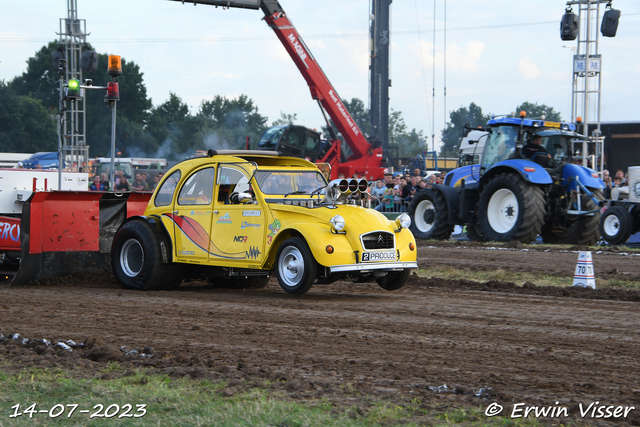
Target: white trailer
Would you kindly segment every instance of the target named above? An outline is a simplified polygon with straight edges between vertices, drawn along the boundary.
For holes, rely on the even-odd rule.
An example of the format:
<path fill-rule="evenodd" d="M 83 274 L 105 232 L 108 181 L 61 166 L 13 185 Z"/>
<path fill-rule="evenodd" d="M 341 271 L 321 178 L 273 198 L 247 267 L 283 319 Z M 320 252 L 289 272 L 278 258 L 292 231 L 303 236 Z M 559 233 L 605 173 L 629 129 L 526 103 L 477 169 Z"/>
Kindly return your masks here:
<path fill-rule="evenodd" d="M 31 195 L 34 190 L 39 191 L 58 190 L 58 171 L 54 170 L 44 170 L 4 169 L 0 169 L 0 215 L 18 214 L 22 214 L 22 205 Z M 69 172 L 63 171 L 61 189 L 71 191 L 88 191 L 89 181 L 88 173 Z"/>

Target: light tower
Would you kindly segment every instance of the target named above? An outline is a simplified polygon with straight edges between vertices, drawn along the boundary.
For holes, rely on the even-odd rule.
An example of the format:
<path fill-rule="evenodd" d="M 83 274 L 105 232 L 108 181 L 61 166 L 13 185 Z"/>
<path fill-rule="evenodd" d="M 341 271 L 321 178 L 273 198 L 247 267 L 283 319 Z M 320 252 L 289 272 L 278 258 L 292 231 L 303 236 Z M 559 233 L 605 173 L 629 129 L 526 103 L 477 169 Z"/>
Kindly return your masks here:
<path fill-rule="evenodd" d="M 391 83 L 389 68 L 390 46 L 390 7 L 393 0 L 371 0 L 370 49 L 370 121 L 372 130 L 369 141 L 380 144 L 383 148 L 385 154 L 390 161 L 393 157 L 389 147 L 389 90 Z"/>
<path fill-rule="evenodd" d="M 583 166 L 587 166 L 589 152 L 593 153 L 592 167 L 602 172 L 604 168 L 604 146 L 600 131 L 601 115 L 601 83 L 602 57 L 599 52 L 599 38 L 598 25 L 600 21 L 600 5 L 606 3 L 608 8 L 604 15 L 600 29 L 603 35 L 607 37 L 614 37 L 616 33 L 620 12 L 611 8 L 612 0 L 569 0 L 567 4 L 567 8 L 561 22 L 561 40 L 577 40 L 577 48 L 573 57 L 572 109 L 571 114 L 571 121 L 575 121 L 578 117 L 582 118 L 584 136 L 591 138 L 582 142 L 581 153 Z M 572 8 L 575 4 L 578 8 L 578 16 L 574 14 Z M 589 125 L 595 128 L 593 135 L 589 135 Z"/>
<path fill-rule="evenodd" d="M 80 96 L 72 101 L 65 100 L 64 93 L 65 82 L 72 80 L 82 81 L 82 71 L 81 67 L 82 49 L 86 44 L 86 22 L 77 18 L 77 0 L 67 0 L 68 18 L 60 18 L 60 28 L 58 44 L 64 47 L 66 66 L 61 72 L 60 93 L 61 112 L 60 145 L 62 160 L 71 159 L 71 170 L 77 171 L 82 164 L 87 161 L 89 147 L 86 142 L 85 98 L 81 91 Z M 62 169 L 62 161 L 59 169 Z"/>

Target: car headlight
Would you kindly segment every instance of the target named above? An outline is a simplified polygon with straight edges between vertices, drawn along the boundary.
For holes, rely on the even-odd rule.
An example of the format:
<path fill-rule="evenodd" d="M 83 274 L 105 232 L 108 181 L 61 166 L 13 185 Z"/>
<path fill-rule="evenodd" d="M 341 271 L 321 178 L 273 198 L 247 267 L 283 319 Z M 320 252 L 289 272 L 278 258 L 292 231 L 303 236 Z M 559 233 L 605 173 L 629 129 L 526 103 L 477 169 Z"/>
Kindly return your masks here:
<path fill-rule="evenodd" d="M 396 224 L 398 228 L 409 228 L 411 224 L 411 219 L 409 215 L 405 213 L 401 213 L 396 219 Z"/>
<path fill-rule="evenodd" d="M 336 215 L 330 219 L 330 223 L 336 231 L 341 231 L 344 229 L 345 225 L 345 219 L 340 215 Z"/>

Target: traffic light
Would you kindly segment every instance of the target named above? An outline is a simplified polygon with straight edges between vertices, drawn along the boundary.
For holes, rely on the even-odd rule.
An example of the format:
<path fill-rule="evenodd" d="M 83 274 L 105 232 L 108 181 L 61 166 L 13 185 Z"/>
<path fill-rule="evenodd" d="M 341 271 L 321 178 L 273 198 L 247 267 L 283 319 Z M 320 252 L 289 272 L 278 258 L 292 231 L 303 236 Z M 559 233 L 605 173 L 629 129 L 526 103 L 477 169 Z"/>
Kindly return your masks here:
<path fill-rule="evenodd" d="M 98 56 L 97 52 L 88 50 L 82 53 L 80 60 L 80 67 L 84 70 L 89 72 L 96 71 L 98 66 Z"/>
<path fill-rule="evenodd" d="M 122 75 L 121 58 L 120 56 L 116 55 L 109 55 L 108 58 L 108 75 L 115 77 Z"/>
<path fill-rule="evenodd" d="M 118 101 L 119 101 L 119 86 L 117 82 L 108 82 L 107 85 L 107 93 L 105 96 L 105 102 Z"/>
<path fill-rule="evenodd" d="M 79 80 L 75 79 L 70 79 L 66 88 L 65 89 L 65 100 L 74 101 L 82 98 L 80 88 L 80 84 Z"/>

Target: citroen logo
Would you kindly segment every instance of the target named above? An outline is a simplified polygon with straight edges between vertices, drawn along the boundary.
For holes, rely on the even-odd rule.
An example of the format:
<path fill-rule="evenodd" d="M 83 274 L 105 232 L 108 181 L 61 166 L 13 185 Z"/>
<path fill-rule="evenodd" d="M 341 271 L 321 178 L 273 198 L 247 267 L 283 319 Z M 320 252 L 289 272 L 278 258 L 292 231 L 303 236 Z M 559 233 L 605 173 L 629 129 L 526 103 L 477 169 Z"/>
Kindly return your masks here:
<path fill-rule="evenodd" d="M 383 237 L 384 236 L 380 235 L 378 237 L 378 243 L 382 243 L 383 241 Z"/>

